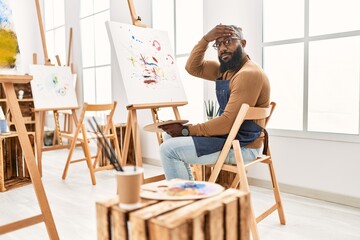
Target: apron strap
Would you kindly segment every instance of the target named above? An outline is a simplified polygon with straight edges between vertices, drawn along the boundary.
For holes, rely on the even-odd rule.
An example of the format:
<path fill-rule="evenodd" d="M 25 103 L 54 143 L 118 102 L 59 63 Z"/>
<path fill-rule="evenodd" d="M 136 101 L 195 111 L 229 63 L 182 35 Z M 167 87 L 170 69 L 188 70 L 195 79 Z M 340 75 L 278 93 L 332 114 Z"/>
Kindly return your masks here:
<path fill-rule="evenodd" d="M 267 155 L 268 147 L 268 133 L 266 129 L 265 128 L 263 129 L 264 135 L 264 139 L 263 146 L 264 144 L 263 149 L 263 154 L 266 155 Z"/>

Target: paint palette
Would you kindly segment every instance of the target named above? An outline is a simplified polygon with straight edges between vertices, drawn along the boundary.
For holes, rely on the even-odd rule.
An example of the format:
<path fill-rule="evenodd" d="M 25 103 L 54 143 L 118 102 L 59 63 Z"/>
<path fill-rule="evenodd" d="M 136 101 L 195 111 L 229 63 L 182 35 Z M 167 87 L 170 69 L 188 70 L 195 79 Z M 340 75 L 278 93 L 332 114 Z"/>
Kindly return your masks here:
<path fill-rule="evenodd" d="M 144 128 L 142 128 L 146 131 L 153 132 L 165 132 L 160 128 L 158 127 L 163 126 L 169 124 L 176 124 L 174 123 L 184 124 L 188 122 L 188 120 L 167 120 L 169 121 L 164 121 L 151 124 L 144 126 Z"/>
<path fill-rule="evenodd" d="M 161 181 L 142 185 L 140 194 L 142 198 L 162 200 L 181 200 L 200 199 L 209 197 L 214 196 L 225 190 L 221 185 L 215 183 L 200 181 L 192 181 L 177 179 L 168 181 Z"/>

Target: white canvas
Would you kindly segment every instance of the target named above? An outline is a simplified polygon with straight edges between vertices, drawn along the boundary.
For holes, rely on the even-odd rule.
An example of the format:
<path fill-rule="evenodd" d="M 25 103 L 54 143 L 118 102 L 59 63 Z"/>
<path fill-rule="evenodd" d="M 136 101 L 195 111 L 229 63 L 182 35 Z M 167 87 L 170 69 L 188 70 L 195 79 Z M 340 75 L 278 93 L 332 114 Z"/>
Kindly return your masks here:
<path fill-rule="evenodd" d="M 0 0 L 0 74 L 12 74 L 17 73 L 18 68 L 20 64 L 20 56 L 18 40 L 17 35 L 15 29 L 13 18 L 13 14 L 9 4 L 8 4 L 7 0 Z"/>
<path fill-rule="evenodd" d="M 72 75 L 70 67 L 49 66 L 39 65 L 30 65 L 29 69 L 30 73 L 33 77 L 31 84 L 35 110 L 43 110 L 70 109 L 77 108 L 78 104 L 74 85 L 73 83 L 74 79 Z"/>
<path fill-rule="evenodd" d="M 140 104 L 174 102 L 180 102 L 187 101 L 176 64 L 175 59 L 168 35 L 166 32 L 148 28 L 144 28 L 122 23 L 112 22 L 106 22 L 109 38 L 113 48 L 116 54 L 127 98 L 129 104 Z"/>

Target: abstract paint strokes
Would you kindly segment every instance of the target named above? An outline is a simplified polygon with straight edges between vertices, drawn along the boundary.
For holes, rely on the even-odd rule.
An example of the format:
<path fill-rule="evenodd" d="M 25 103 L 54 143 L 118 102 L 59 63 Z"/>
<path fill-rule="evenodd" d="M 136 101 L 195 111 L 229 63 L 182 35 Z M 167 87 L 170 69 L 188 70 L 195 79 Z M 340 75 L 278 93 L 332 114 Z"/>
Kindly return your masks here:
<path fill-rule="evenodd" d="M 136 33 L 129 29 L 130 43 L 130 50 L 128 60 L 130 61 L 134 69 L 133 68 L 132 80 L 139 80 L 148 86 L 155 88 L 164 81 L 176 81 L 176 75 L 174 70 L 175 66 L 174 58 L 171 52 L 168 52 L 169 48 L 164 48 L 161 39 L 156 39 L 155 35 L 146 36 Z"/>
<path fill-rule="evenodd" d="M 131 104 L 157 103 L 178 102 L 186 101 L 186 96 L 182 84 L 169 38 L 167 32 L 148 28 L 144 28 L 122 23 L 112 22 L 106 22 L 110 41 L 115 51 L 121 74 L 127 101 Z"/>
<path fill-rule="evenodd" d="M 14 28 L 14 25 L 12 19 L 12 14 L 11 10 L 9 6 L 5 0 L 0 0 L 0 68 L 11 69 L 15 68 L 17 64 L 16 63 L 19 54 L 19 50 L 17 38 Z"/>
<path fill-rule="evenodd" d="M 33 80 L 31 81 L 31 85 L 34 101 L 35 109 L 70 109 L 78 106 L 76 95 L 75 88 L 73 84 L 73 78 L 71 72 L 70 67 L 49 66 L 37 65 L 30 65 L 29 67 L 31 76 L 33 74 Z"/>

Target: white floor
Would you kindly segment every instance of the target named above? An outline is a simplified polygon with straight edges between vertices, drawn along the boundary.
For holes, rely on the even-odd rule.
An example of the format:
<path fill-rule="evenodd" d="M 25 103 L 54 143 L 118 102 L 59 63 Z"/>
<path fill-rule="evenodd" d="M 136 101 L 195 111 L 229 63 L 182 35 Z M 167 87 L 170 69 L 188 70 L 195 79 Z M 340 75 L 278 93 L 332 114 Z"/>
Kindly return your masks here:
<path fill-rule="evenodd" d="M 71 165 L 66 180 L 60 179 L 67 154 L 67 150 L 44 152 L 43 161 L 43 182 L 60 239 L 69 240 L 86 240 L 97 239 L 95 201 L 104 200 L 114 197 L 116 191 L 114 171 L 104 171 L 96 173 L 97 185 L 93 186 L 84 162 Z M 276 240 L 356 240 L 360 240 L 360 209 L 335 204 L 301 197 L 283 193 L 282 196 L 288 225 L 280 225 L 276 213 L 258 224 L 261 239 Z M 0 225 L 36 215 L 41 213 L 31 184 L 23 187 L 8 191 L 0 194 Z M 1 240 L 36 240 L 49 239 L 44 223 L 36 225 L 0 236 Z M 272 200 L 271 192 L 267 189 L 252 187 L 252 198 L 256 212 L 260 210 Z M 161 168 L 145 164 L 145 177 L 155 175 L 162 172 Z"/>

